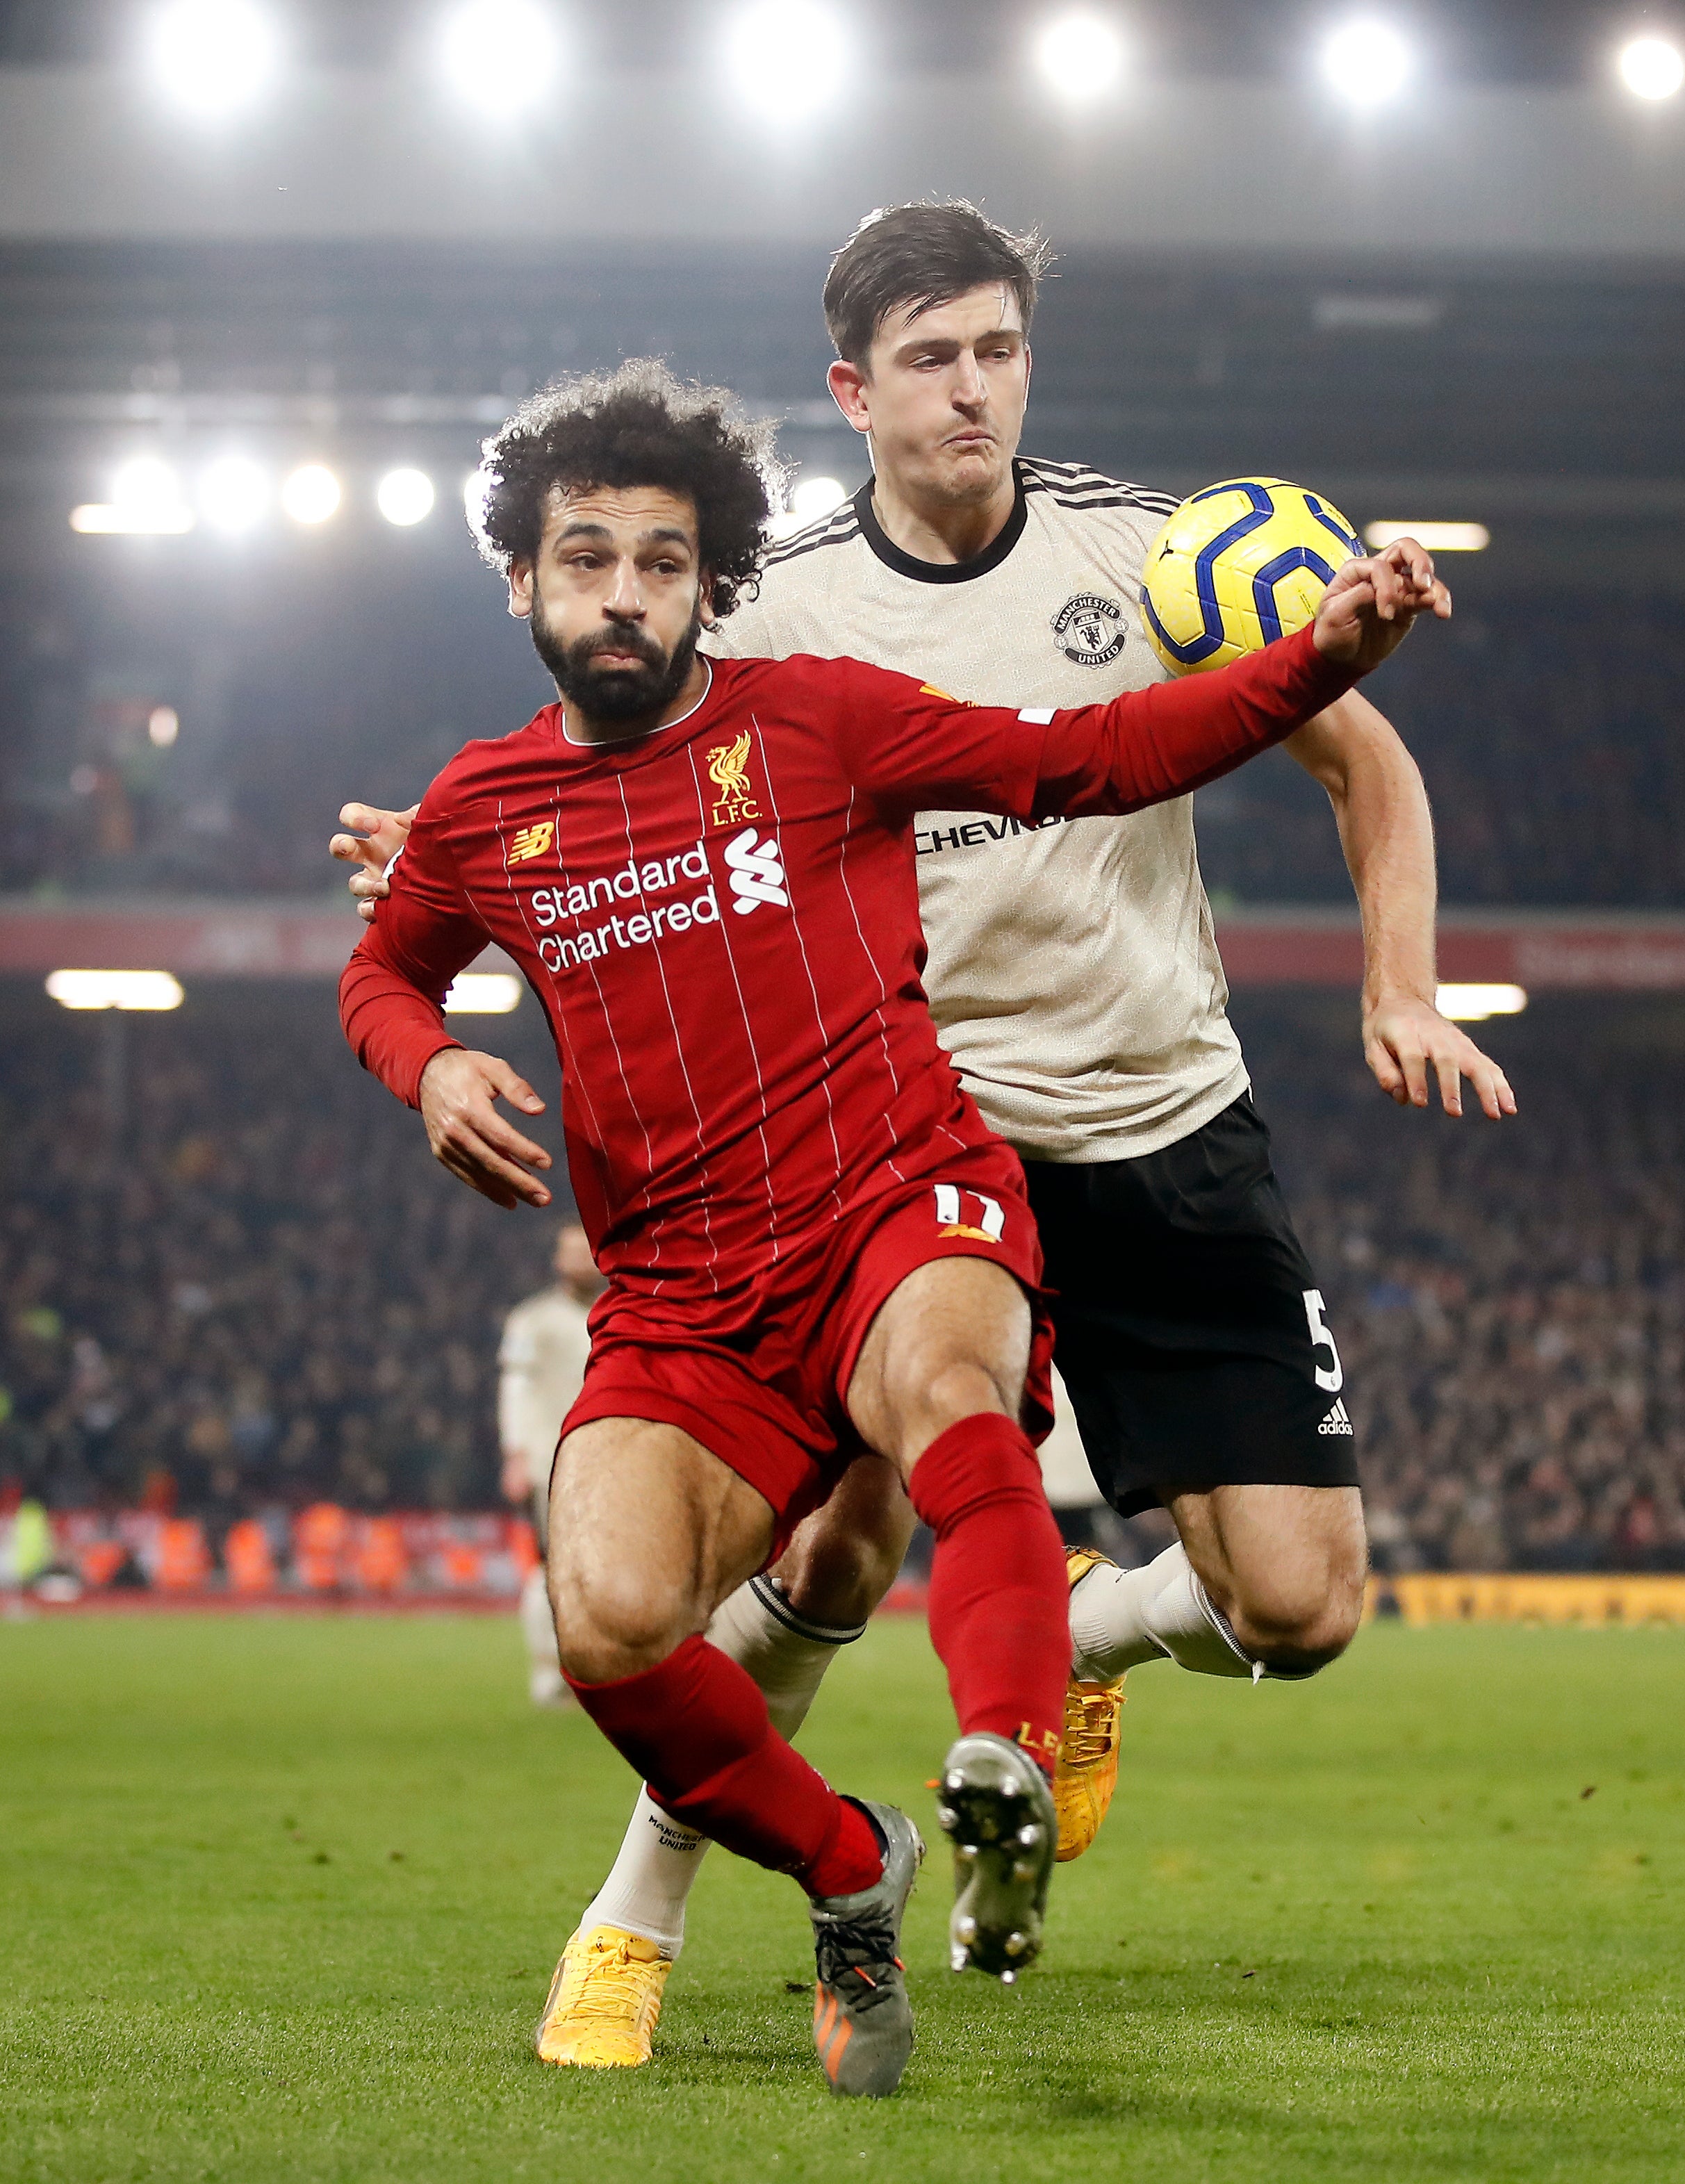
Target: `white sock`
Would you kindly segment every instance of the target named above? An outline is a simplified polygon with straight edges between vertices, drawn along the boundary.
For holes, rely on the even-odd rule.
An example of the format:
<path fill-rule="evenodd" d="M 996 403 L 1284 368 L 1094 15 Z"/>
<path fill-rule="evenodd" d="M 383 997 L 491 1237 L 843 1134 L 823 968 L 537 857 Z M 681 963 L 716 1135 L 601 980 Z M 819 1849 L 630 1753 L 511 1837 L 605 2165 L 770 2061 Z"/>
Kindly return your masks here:
<path fill-rule="evenodd" d="M 864 1626 L 838 1630 L 809 1623 L 795 1613 L 769 1579 L 760 1575 L 739 1588 L 719 1608 L 708 1626 L 707 1639 L 746 1669 L 765 1694 L 772 1725 L 787 1739 L 792 1738 L 804 1719 L 826 1669 L 842 1646 L 862 1635 Z M 670 1958 L 677 1958 L 683 1943 L 686 1904 L 709 1846 L 709 1839 L 677 1822 L 654 1803 L 642 1789 L 628 1830 L 610 1873 L 581 1919 L 581 1931 L 606 1924 L 649 1939 Z"/>
<path fill-rule="evenodd" d="M 1105 1563 L 1096 1565 L 1073 1589 L 1070 1607 L 1074 1672 L 1080 1680 L 1109 1683 L 1133 1666 L 1165 1657 L 1196 1673 L 1257 1680 L 1263 1671 L 1242 1649 L 1225 1617 L 1213 1607 L 1180 1541 L 1141 1568 L 1123 1570 Z"/>

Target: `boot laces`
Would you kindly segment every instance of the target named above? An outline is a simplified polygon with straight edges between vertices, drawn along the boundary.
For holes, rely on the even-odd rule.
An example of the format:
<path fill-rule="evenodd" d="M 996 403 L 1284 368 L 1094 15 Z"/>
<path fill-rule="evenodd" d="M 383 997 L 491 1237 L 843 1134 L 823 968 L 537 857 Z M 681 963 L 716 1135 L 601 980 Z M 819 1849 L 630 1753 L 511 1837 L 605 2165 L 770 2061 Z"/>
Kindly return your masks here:
<path fill-rule="evenodd" d="M 597 1945 L 587 1952 L 576 1981 L 571 1979 L 559 2000 L 559 2007 L 578 2015 L 599 2016 L 620 2023 L 637 2014 L 647 1999 L 653 1963 L 631 1957 L 631 1936 L 625 1936 L 610 1947 Z"/>
<path fill-rule="evenodd" d="M 883 1918 L 858 1917 L 848 1919 L 827 1920 L 815 1928 L 815 1965 L 820 1984 L 836 1991 L 846 1977 L 851 1985 L 842 1991 L 859 2007 L 869 2007 L 870 1995 L 883 1992 L 883 1983 L 891 1971 L 903 1969 L 894 1952 L 895 1938 L 892 1922 Z"/>
<path fill-rule="evenodd" d="M 1069 1710 L 1061 1755 L 1068 1767 L 1081 1768 L 1099 1763 L 1109 1757 L 1116 1743 L 1116 1696 L 1110 1691 L 1090 1693 L 1077 1690 L 1071 1696 L 1075 1704 Z"/>

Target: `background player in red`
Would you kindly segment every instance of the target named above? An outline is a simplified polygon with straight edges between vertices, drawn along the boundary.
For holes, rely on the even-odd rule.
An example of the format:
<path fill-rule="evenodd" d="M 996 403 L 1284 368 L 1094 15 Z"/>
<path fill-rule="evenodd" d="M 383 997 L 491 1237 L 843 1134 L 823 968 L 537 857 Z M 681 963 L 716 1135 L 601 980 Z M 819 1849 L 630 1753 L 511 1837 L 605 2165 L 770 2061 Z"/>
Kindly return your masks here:
<path fill-rule="evenodd" d="M 918 809 L 965 803 L 1020 817 L 1132 811 L 1213 778 L 1293 731 L 1387 655 L 1420 610 L 1450 610 L 1426 555 L 1408 543 L 1342 570 L 1310 630 L 1219 675 L 1069 711 L 966 707 L 926 685 L 848 660 L 707 661 L 696 638 L 752 571 L 766 513 L 764 437 L 650 365 L 550 390 L 520 413 L 492 448 L 485 529 L 563 699 L 503 743 L 470 745 L 429 789 L 377 922 L 348 967 L 341 992 L 347 1034 L 367 1066 L 422 1113 L 437 1156 L 498 1203 L 548 1203 L 548 1156 L 498 1113 L 499 1096 L 534 1115 L 542 1102 L 506 1065 L 451 1041 L 440 1008 L 449 979 L 493 939 L 519 961 L 549 1016 L 562 1064 L 570 1174 L 609 1290 L 593 1312 L 592 1367 L 564 1429 L 551 1494 L 551 1580 L 563 1665 L 583 1705 L 676 1818 L 803 1884 L 815 1908 L 820 2051 L 839 2090 L 881 2093 L 899 2080 L 911 2033 L 895 1943 L 920 1846 L 904 1815 L 838 1797 L 774 1730 L 753 1680 L 700 1635 L 719 1602 L 772 1557 L 862 1444 L 893 1462 L 936 1538 L 930 1617 L 962 1730 L 943 1766 L 940 1819 L 957 1846 L 954 1958 L 1008 1976 L 1035 1953 L 1055 1835 L 1050 1791 L 1067 1665 L 1064 1559 L 1021 1418 L 1045 1425 L 1048 1331 L 1019 1161 L 987 1132 L 937 1042 L 923 991 L 911 826 Z"/>

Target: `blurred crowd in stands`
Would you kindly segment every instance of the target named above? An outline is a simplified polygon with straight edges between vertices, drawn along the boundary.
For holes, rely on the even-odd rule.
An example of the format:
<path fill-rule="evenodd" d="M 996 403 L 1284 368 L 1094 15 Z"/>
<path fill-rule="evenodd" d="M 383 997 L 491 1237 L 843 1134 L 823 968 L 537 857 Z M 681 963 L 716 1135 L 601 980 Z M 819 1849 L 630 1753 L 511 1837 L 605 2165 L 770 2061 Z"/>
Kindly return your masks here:
<path fill-rule="evenodd" d="M 0 582 L 0 892 L 155 889 L 223 892 L 234 872 L 247 892 L 324 892 L 332 885 L 322 842 L 346 796 L 407 805 L 464 740 L 516 727 L 548 694 L 528 649 L 512 637 L 494 583 L 465 573 L 453 546 L 413 571 L 397 594 L 365 572 L 344 571 L 330 614 L 295 569 L 270 571 L 262 583 L 225 571 L 215 649 L 168 640 L 166 605 L 114 594 L 90 618 L 64 591 Z M 1685 682 L 1685 609 L 1606 601 L 1541 633 L 1535 602 L 1467 606 L 1435 640 L 1408 646 L 1371 688 L 1417 753 L 1436 805 L 1444 900 L 1458 904 L 1685 907 L 1685 744 L 1677 732 L 1677 692 Z M 1349 888 L 1324 795 L 1289 758 L 1276 754 L 1201 794 L 1198 816 L 1206 879 L 1216 902 L 1349 901 Z M 155 745 L 150 723 L 160 704 L 180 714 L 176 740 Z"/>
<path fill-rule="evenodd" d="M 157 1557 L 166 1522 L 197 1519 L 214 1560 L 267 1551 L 279 1566 L 312 1508 L 351 1512 L 345 1568 L 388 1567 L 398 1535 L 368 1529 L 383 1511 L 489 1511 L 498 1505 L 493 1362 L 503 1314 L 545 1280 L 549 1223 L 498 1212 L 429 1159 L 418 1123 L 361 1075 L 339 1043 L 329 997 L 314 991 L 213 999 L 161 1020 L 74 1019 L 34 1003 L 8 1027 L 0 1135 L 0 1513 L 26 1489 L 55 1510 L 104 1513 L 104 1536 Z M 1376 1560 L 1382 1568 L 1685 1568 L 1685 1051 L 1666 1003 L 1543 1003 L 1493 1038 L 1518 1083 L 1522 1117 L 1503 1126 L 1397 1112 L 1367 1080 L 1343 1006 L 1250 1000 L 1237 1010 L 1291 1198 L 1339 1338 L 1365 1476 Z M 499 1043 L 546 1085 L 531 1006 L 499 1024 Z M 452 1548 L 449 1533 L 403 1538 L 414 1567 Z M 127 1039 L 125 1111 L 101 1042 Z M 153 1530 L 123 1534 L 117 1512 L 142 1512 Z"/>

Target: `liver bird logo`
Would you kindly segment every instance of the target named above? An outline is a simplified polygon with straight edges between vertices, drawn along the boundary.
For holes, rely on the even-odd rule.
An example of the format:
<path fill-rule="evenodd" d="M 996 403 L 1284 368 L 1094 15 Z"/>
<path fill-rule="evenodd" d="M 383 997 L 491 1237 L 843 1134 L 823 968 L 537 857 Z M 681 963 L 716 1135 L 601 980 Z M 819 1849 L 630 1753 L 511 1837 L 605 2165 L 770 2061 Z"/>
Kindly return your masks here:
<path fill-rule="evenodd" d="M 744 821 L 760 817 L 756 794 L 747 771 L 752 740 L 749 731 L 743 731 L 731 744 L 714 747 L 707 755 L 707 773 L 720 794 L 711 810 L 714 826 L 739 825 Z"/>

